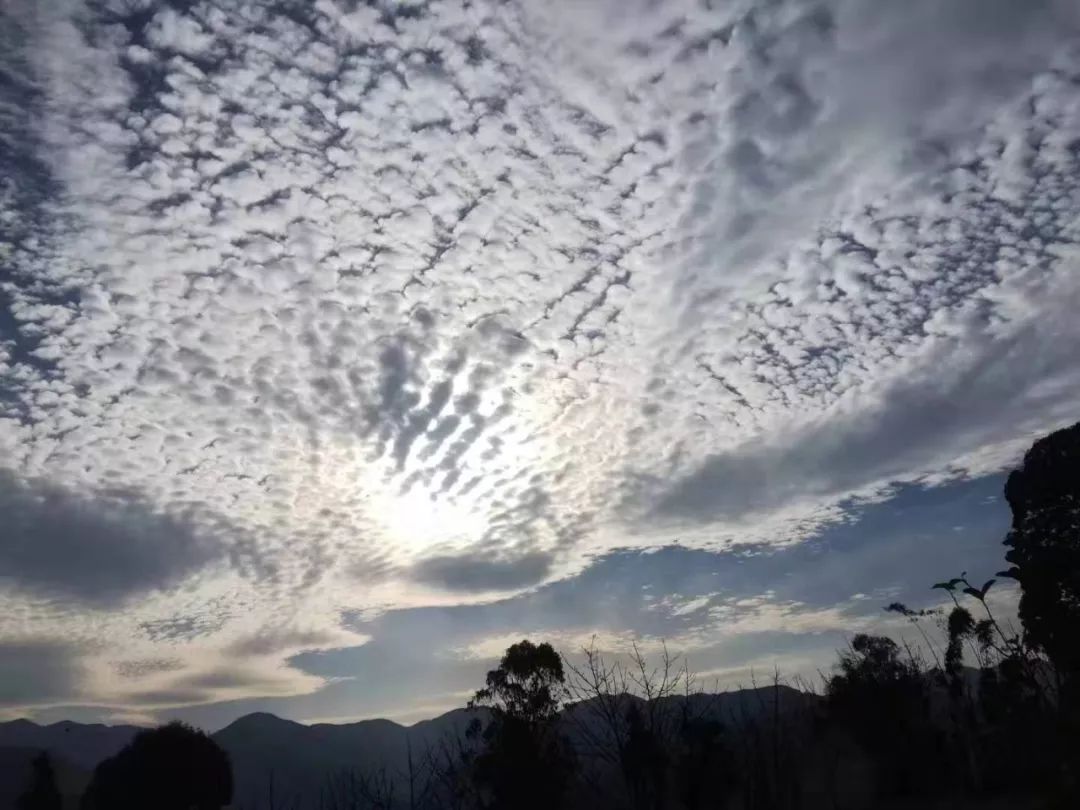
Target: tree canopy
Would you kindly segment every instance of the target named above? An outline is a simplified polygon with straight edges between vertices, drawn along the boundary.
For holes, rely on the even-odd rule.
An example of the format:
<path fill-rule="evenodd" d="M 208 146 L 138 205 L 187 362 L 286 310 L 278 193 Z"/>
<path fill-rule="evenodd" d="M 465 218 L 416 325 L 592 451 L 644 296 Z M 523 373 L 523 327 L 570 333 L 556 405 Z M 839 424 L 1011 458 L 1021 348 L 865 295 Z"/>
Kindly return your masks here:
<path fill-rule="evenodd" d="M 1080 674 L 1080 559 L 1080 423 L 1038 440 L 1025 455 L 1022 467 L 1010 474 L 1004 493 L 1012 511 L 1012 526 L 1005 543 L 1010 548 L 1005 557 L 1014 567 L 1007 573 L 1019 581 L 1022 591 L 1018 613 L 1030 641 L 1043 649 L 1055 665 L 1075 678 Z"/>
<path fill-rule="evenodd" d="M 139 732 L 131 743 L 113 757 L 106 760 L 97 767 L 82 802 L 82 810 L 145 810 L 152 807 L 158 810 L 219 810 L 231 801 L 233 789 L 232 771 L 228 756 L 207 734 L 181 723 L 171 723 L 163 727 Z"/>
<path fill-rule="evenodd" d="M 475 706 L 488 706 L 495 712 L 520 721 L 531 723 L 548 721 L 556 716 L 560 707 L 560 692 L 565 679 L 562 659 L 549 643 L 534 644 L 526 639 L 507 648 L 497 669 L 489 671 L 486 677 L 486 687 L 476 692 L 473 702 Z"/>

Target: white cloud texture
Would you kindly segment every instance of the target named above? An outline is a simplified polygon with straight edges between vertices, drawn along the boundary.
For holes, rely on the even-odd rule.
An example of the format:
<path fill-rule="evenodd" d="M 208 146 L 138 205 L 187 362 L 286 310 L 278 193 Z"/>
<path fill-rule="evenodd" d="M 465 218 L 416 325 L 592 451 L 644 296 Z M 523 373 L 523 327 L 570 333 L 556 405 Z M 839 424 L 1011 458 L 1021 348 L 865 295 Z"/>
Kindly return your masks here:
<path fill-rule="evenodd" d="M 1006 466 L 1035 434 L 1076 419 L 1080 216 L 1080 15 L 1072 2 L 987 0 L 696 2 L 195 2 L 13 2 L 5 4 L 0 202 L 0 500 L 23 516 L 5 526 L 0 575 L 0 642 L 15 645 L 64 636 L 81 658 L 80 700 L 153 706 L 314 689 L 323 681 L 280 663 L 300 651 L 362 644 L 365 638 L 340 626 L 341 613 L 482 599 L 562 576 L 613 547 L 794 540 L 853 496 L 873 497 L 892 483 L 979 475 Z"/>

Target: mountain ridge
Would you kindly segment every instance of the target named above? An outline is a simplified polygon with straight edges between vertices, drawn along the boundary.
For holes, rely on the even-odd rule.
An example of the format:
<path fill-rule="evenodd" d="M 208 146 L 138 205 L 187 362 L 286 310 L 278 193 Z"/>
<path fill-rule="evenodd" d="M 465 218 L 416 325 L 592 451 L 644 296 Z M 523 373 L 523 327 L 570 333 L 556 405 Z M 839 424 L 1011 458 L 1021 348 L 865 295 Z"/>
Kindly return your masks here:
<path fill-rule="evenodd" d="M 248 805 L 263 796 L 272 773 L 276 796 L 300 809 L 311 807 L 326 782 L 348 772 L 382 772 L 396 778 L 408 770 L 410 758 L 437 745 L 441 740 L 461 736 L 474 718 L 487 712 L 459 707 L 407 726 L 385 718 L 373 718 L 345 723 L 304 723 L 260 711 L 242 716 L 210 735 L 228 754 L 233 765 L 236 805 Z M 98 763 L 119 751 L 143 728 L 130 725 L 82 724 L 67 720 L 41 726 L 28 718 L 0 723 L 0 755 L 6 750 L 45 750 L 88 778 Z M 736 722 L 777 705 L 782 713 L 816 699 L 784 685 L 689 696 L 696 713 Z M 588 700 L 566 705 L 562 713 L 568 737 L 578 733 L 582 716 L 588 722 Z M 0 775 L 0 793 L 16 791 L 23 775 Z M 660 700 L 662 706 L 685 706 L 686 696 L 672 696 Z M 636 702 L 641 698 L 621 694 L 615 699 Z"/>

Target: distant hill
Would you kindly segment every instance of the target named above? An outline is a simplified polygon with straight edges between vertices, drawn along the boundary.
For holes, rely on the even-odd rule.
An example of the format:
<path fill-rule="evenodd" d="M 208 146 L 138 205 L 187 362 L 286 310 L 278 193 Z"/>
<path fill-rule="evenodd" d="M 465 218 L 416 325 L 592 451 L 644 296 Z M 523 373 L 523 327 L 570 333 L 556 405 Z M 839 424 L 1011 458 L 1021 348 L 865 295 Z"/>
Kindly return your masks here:
<path fill-rule="evenodd" d="M 307 810 L 316 805 L 319 793 L 335 775 L 382 772 L 399 783 L 406 777 L 410 755 L 418 769 L 427 751 L 461 734 L 477 714 L 461 708 L 408 727 L 382 718 L 344 724 L 302 724 L 265 713 L 248 714 L 212 735 L 230 756 L 233 765 L 236 806 L 266 805 L 272 790 L 275 805 Z M 85 725 L 67 722 L 43 726 L 24 720 L 0 724 L 0 747 L 22 750 L 20 762 L 27 762 L 37 750 L 46 750 L 86 776 L 99 762 L 119 751 L 139 730 L 131 726 Z M 782 714 L 804 706 L 815 698 L 786 687 L 770 687 L 691 697 L 690 711 L 696 716 L 722 721 L 734 729 L 764 712 L 771 712 L 776 699 Z M 565 712 L 565 731 L 572 740 L 581 733 L 582 725 L 593 722 L 588 703 L 571 706 Z M 0 767 L 0 797 L 18 794 L 27 776 L 16 773 L 23 765 L 13 769 Z M 686 699 L 673 697 L 663 700 L 664 711 L 682 711 Z M 636 698 L 621 696 L 620 701 L 641 702 Z"/>
<path fill-rule="evenodd" d="M 59 790 L 65 799 L 65 808 L 77 808 L 79 798 L 89 780 L 94 768 L 100 761 L 113 755 L 129 742 L 138 729 L 132 726 L 110 726 L 99 724 L 83 724 L 65 721 L 43 726 L 24 719 L 0 724 L 0 808 L 13 808 L 17 797 L 26 788 L 31 772 L 31 762 L 42 750 L 50 752 Z"/>
<path fill-rule="evenodd" d="M 83 724 L 67 721 L 63 721 L 43 726 L 26 720 L 17 720 L 0 724 L 0 747 L 17 747 L 46 750 L 81 768 L 90 771 L 102 760 L 116 753 L 129 742 L 139 729 L 133 726 L 111 726 L 100 724 Z"/>
<path fill-rule="evenodd" d="M 446 734 L 463 733 L 472 716 L 464 710 L 458 709 L 408 728 L 388 720 L 378 719 L 346 724 L 317 724 L 309 726 L 262 713 L 244 716 L 212 736 L 229 753 L 233 764 L 237 804 L 247 804 L 257 799 L 265 800 L 272 786 L 275 801 L 306 807 L 331 778 L 352 772 L 374 772 L 384 768 L 389 775 L 407 772 L 410 749 L 418 762 L 422 753 Z"/>
<path fill-rule="evenodd" d="M 302 724 L 264 713 L 247 714 L 212 736 L 229 754 L 233 764 L 236 804 L 245 805 L 264 800 L 272 787 L 276 802 L 306 808 L 331 776 L 352 772 L 407 771 L 410 746 L 417 758 L 446 734 L 462 732 L 474 716 L 460 708 L 437 718 L 406 727 L 388 720 L 376 719 L 346 724 Z M 28 780 L 30 762 L 39 751 L 48 751 L 76 795 L 80 794 L 96 764 L 118 752 L 140 730 L 132 726 L 111 726 L 62 722 L 44 726 L 23 719 L 0 724 L 0 808 L 10 808 Z"/>

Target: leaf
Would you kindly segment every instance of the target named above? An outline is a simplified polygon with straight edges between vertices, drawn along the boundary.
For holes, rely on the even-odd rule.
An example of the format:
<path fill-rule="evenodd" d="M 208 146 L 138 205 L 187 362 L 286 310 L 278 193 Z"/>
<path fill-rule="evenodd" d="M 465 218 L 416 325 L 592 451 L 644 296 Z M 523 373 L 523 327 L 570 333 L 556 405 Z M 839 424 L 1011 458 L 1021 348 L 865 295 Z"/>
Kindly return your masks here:
<path fill-rule="evenodd" d="M 965 588 L 962 592 L 977 599 L 982 599 L 982 594 L 978 590 L 972 587 Z"/>
<path fill-rule="evenodd" d="M 997 577 L 1007 578 L 1015 580 L 1019 580 L 1020 569 L 1014 566 L 1004 571 L 1000 571 L 996 573 Z"/>
<path fill-rule="evenodd" d="M 963 578 L 953 578 L 946 582 L 937 583 L 931 587 L 934 589 L 943 589 L 951 592 L 955 589 L 957 585 L 963 582 Z"/>
<path fill-rule="evenodd" d="M 996 581 L 995 579 L 991 578 L 984 584 L 981 590 L 981 598 L 985 598 L 986 594 L 987 594 L 991 587 Z"/>

